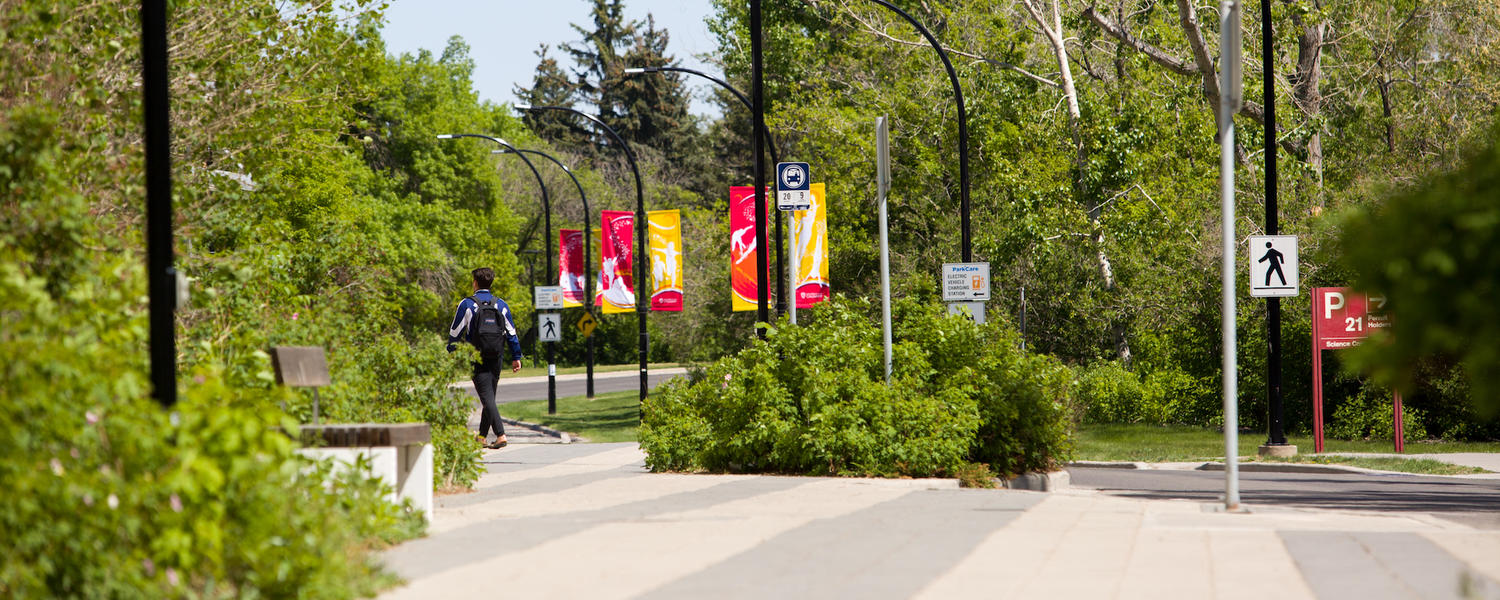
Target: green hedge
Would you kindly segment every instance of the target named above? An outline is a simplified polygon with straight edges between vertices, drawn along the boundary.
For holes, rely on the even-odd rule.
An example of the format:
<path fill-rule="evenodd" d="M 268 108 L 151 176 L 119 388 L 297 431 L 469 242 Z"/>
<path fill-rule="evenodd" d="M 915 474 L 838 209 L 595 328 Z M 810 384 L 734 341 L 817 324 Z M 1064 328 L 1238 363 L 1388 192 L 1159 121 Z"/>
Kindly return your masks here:
<path fill-rule="evenodd" d="M 1021 351 L 1016 333 L 1001 324 L 978 326 L 964 319 L 942 315 L 938 307 L 904 303 L 898 309 L 893 381 L 885 386 L 879 324 L 869 317 L 880 311 L 867 302 L 840 298 L 803 313 L 801 327 L 781 322 L 764 341 L 717 362 L 685 381 L 671 382 L 649 397 L 643 409 L 642 446 L 652 470 L 902 476 L 944 476 L 970 461 L 986 463 L 999 475 L 1051 469 L 1066 460 L 1071 448 L 1067 400 L 1070 376 L 1055 360 Z"/>
<path fill-rule="evenodd" d="M 0 414 L 0 485 L 8 496 L 0 506 L 0 538 L 6 541 L 0 560 L 0 597 L 137 598 L 192 597 L 221 598 L 289 597 L 345 598 L 372 594 L 384 580 L 370 552 L 377 546 L 421 533 L 421 517 L 385 502 L 381 484 L 355 476 L 331 477 L 328 466 L 299 457 L 287 429 L 297 424 L 277 410 L 287 391 L 227 387 L 220 371 L 184 372 L 181 400 L 170 412 L 151 402 L 140 348 L 146 347 L 145 316 L 139 303 L 140 265 L 100 255 L 89 268 L 76 263 L 50 279 L 32 275 L 39 256 L 0 243 Z"/>

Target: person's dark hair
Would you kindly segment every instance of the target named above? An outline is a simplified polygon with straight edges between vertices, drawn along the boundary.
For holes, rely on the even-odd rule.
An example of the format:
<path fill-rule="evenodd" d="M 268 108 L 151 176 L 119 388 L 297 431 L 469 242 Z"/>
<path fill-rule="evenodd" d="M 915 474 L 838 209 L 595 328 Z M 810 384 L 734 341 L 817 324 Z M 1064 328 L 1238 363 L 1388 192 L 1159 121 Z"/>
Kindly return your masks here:
<path fill-rule="evenodd" d="M 483 267 L 472 270 L 472 276 L 475 283 L 480 289 L 489 289 L 493 282 L 494 278 L 494 274 L 493 270 L 487 267 Z"/>

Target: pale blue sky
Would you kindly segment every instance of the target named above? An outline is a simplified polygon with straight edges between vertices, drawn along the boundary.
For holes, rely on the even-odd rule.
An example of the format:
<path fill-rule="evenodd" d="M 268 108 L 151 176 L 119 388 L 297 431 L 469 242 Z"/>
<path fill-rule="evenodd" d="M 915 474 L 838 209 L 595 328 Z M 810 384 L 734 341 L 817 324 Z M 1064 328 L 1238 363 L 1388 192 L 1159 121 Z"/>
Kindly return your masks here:
<path fill-rule="evenodd" d="M 550 52 L 566 69 L 572 62 L 558 47 L 562 44 L 576 42 L 581 37 L 568 24 L 591 25 L 589 0 L 491 0 L 393 0 L 387 10 L 383 37 L 391 54 L 414 52 L 423 47 L 439 55 L 451 35 L 461 35 L 470 46 L 475 65 L 474 84 L 481 98 L 499 103 L 516 102 L 512 89 L 517 83 L 530 86 L 537 61 L 534 52 L 542 42 L 553 48 Z M 654 16 L 658 27 L 670 32 L 668 52 L 685 66 L 717 74 L 717 69 L 698 60 L 695 55 L 711 52 L 716 45 L 703 20 L 712 13 L 709 0 L 624 0 L 626 18 L 644 20 L 648 12 Z M 717 115 L 717 108 L 704 101 L 708 90 L 700 78 L 687 79 L 693 91 L 692 113 Z"/>

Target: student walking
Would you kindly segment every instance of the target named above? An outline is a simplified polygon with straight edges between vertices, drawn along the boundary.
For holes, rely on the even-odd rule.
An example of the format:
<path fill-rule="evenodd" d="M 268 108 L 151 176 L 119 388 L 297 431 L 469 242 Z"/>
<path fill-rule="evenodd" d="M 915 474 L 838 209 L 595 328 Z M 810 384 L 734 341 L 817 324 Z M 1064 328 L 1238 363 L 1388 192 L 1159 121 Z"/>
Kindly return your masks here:
<path fill-rule="evenodd" d="M 478 439 L 487 448 L 496 449 L 506 446 L 508 442 L 498 412 L 495 399 L 503 349 L 509 348 L 511 372 L 520 372 L 522 355 L 511 312 L 505 302 L 490 292 L 494 277 L 493 269 L 482 267 L 472 271 L 474 293 L 460 302 L 449 332 L 447 350 L 452 353 L 460 341 L 473 345 L 479 351 L 480 361 L 473 364 L 472 380 L 482 405 Z M 491 429 L 496 435 L 496 441 L 484 444 Z"/>

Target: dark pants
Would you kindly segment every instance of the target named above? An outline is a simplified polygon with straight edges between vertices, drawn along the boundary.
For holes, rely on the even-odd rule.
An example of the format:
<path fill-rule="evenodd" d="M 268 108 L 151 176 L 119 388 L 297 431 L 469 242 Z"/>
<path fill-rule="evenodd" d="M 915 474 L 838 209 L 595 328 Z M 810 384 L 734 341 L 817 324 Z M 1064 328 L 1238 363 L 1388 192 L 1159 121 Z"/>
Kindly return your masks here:
<path fill-rule="evenodd" d="M 480 436 L 487 436 L 492 429 L 497 437 L 505 435 L 503 424 L 500 418 L 496 404 L 496 394 L 498 379 L 501 369 L 501 361 L 499 356 L 482 357 L 482 362 L 474 363 L 474 368 L 472 380 L 482 405 L 479 432 Z"/>

